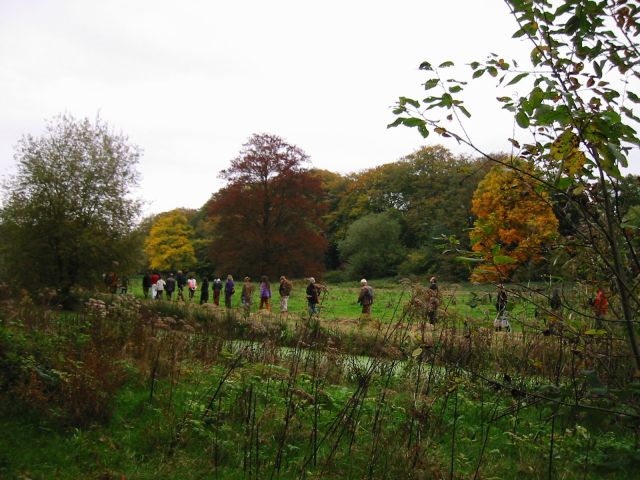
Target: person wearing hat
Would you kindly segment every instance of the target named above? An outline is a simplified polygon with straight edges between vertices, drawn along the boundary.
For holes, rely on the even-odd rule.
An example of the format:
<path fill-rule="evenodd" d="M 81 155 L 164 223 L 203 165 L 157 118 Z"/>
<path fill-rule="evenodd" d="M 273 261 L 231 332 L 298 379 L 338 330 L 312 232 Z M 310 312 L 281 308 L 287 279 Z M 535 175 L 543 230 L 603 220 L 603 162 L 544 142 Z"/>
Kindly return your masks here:
<path fill-rule="evenodd" d="M 357 303 L 362 304 L 362 315 L 370 315 L 371 311 L 371 306 L 374 300 L 374 295 L 373 288 L 368 285 L 367 279 L 363 279 L 360 281 L 361 287 Z"/>

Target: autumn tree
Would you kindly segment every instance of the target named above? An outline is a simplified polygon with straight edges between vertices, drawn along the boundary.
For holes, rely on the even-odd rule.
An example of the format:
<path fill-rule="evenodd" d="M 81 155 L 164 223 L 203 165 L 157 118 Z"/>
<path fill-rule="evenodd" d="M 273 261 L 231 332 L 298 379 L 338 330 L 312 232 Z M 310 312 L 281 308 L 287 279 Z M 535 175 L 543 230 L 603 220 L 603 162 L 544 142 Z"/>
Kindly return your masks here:
<path fill-rule="evenodd" d="M 637 340 L 635 324 L 640 308 L 637 280 L 640 270 L 640 262 L 636 244 L 631 237 L 638 219 L 633 210 L 624 217 L 619 215 L 615 203 L 620 194 L 621 168 L 628 166 L 628 157 L 640 144 L 636 129 L 640 121 L 634 109 L 640 101 L 637 91 L 640 78 L 640 51 L 636 42 L 640 31 L 640 7 L 637 2 L 615 0 L 591 1 L 505 0 L 505 4 L 515 21 L 516 27 L 513 37 L 527 42 L 531 47 L 529 58 L 509 61 L 497 54 L 491 54 L 483 61 L 465 61 L 471 68 L 470 79 L 494 78 L 505 91 L 497 92 L 497 99 L 504 109 L 513 113 L 514 123 L 519 129 L 508 139 L 514 150 L 514 157 L 520 157 L 540 173 L 532 177 L 539 188 L 546 189 L 553 197 L 557 212 L 571 212 L 580 224 L 566 240 L 565 252 L 583 252 L 598 261 L 592 263 L 592 275 L 609 282 L 615 313 L 625 328 L 636 370 L 640 372 L 640 347 Z M 435 65 L 424 61 L 419 67 L 429 75 L 423 86 L 429 93 L 421 100 L 401 96 L 394 111 L 398 118 L 388 126 L 403 125 L 417 129 L 424 138 L 434 133 L 467 145 L 495 163 L 504 164 L 502 160 L 486 153 L 469 135 L 462 120 L 471 115 L 463 101 L 468 79 L 455 78 L 455 62 L 448 60 Z M 513 95 L 513 89 L 517 83 L 519 94 Z"/>
<path fill-rule="evenodd" d="M 480 183 L 473 197 L 472 210 L 476 218 L 473 229 L 470 233 L 472 250 L 480 254 L 485 261 L 473 270 L 472 280 L 493 282 L 507 280 L 515 269 L 529 261 L 537 261 L 542 259 L 543 250 L 557 235 L 558 221 L 549 202 L 549 194 L 543 190 L 536 190 L 536 182 L 513 169 L 499 165 L 493 168 Z M 519 166 L 526 171 L 531 167 L 524 163 Z"/>
<path fill-rule="evenodd" d="M 251 137 L 228 168 L 221 173 L 221 177 L 227 180 L 228 184 L 214 195 L 207 208 L 215 223 L 215 235 L 211 249 L 212 258 L 218 269 L 225 272 L 240 272 L 252 275 L 266 274 L 272 276 L 283 274 L 298 276 L 314 274 L 323 270 L 323 259 L 327 244 L 322 234 L 321 218 L 324 206 L 320 179 L 303 166 L 310 160 L 305 152 L 277 136 L 269 134 L 256 134 Z"/>
<path fill-rule="evenodd" d="M 149 261 L 149 265 L 152 269 L 166 272 L 192 268 L 196 263 L 195 250 L 192 242 L 195 234 L 193 229 L 188 222 L 187 216 L 182 210 L 178 209 L 159 215 L 155 220 L 145 241 L 145 252 Z"/>
<path fill-rule="evenodd" d="M 134 222 L 140 211 L 140 203 L 130 195 L 138 180 L 136 166 L 140 154 L 138 148 L 130 143 L 124 135 L 113 133 L 105 123 L 98 119 L 94 123 L 87 119 L 79 120 L 67 115 L 56 118 L 48 124 L 45 133 L 39 137 L 27 135 L 20 140 L 16 149 L 17 173 L 6 181 L 4 201 L 0 214 L 0 228 L 2 240 L 0 250 L 7 276 L 18 285 L 33 288 L 44 286 L 56 287 L 65 294 L 73 285 L 90 285 L 98 280 L 104 272 L 113 271 L 126 272 L 137 268 L 138 240 L 133 233 Z"/>
<path fill-rule="evenodd" d="M 469 248 L 467 230 L 472 227 L 471 198 L 478 183 L 489 169 L 483 162 L 452 154 L 448 149 L 437 145 L 422 148 L 394 162 L 382 165 L 340 178 L 339 182 L 326 182 L 328 189 L 327 197 L 335 199 L 331 203 L 326 217 L 329 239 L 336 244 L 345 238 L 347 230 L 353 222 L 369 214 L 391 212 L 401 228 L 400 239 L 408 253 L 398 270 L 404 274 L 422 274 L 435 271 L 443 278 L 464 278 L 468 273 L 467 269 L 455 260 L 455 256 L 443 256 L 440 248 L 442 237 L 456 236 L 463 239 L 463 246 Z"/>

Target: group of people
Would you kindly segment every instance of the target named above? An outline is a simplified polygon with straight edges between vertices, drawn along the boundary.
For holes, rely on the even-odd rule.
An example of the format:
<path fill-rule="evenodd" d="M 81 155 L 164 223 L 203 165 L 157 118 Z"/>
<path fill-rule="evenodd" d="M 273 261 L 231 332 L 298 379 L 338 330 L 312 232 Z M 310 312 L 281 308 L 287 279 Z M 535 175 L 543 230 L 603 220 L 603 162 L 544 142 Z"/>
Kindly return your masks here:
<path fill-rule="evenodd" d="M 236 292 L 234 278 L 230 273 L 223 282 L 217 274 L 210 283 L 208 276 L 203 277 L 200 286 L 193 274 L 185 275 L 181 270 L 175 276 L 171 272 L 165 279 L 161 274 L 146 272 L 142 279 L 143 296 L 147 298 L 172 301 L 175 293 L 177 300 L 185 301 L 184 290 L 187 289 L 189 302 L 194 300 L 197 290 L 200 291 L 200 305 L 209 303 L 209 293 L 213 292 L 213 304 L 219 307 L 221 297 L 224 296 L 224 306 L 232 309 L 232 301 Z M 313 315 L 318 313 L 322 292 L 327 291 L 325 286 L 317 282 L 314 277 L 310 277 L 305 291 L 309 314 Z M 374 290 L 368 283 L 366 279 L 362 279 L 357 302 L 362 306 L 362 315 L 370 315 L 372 305 L 374 301 Z M 267 276 L 263 275 L 260 280 L 259 289 L 259 310 L 271 311 L 272 294 L 270 282 Z M 243 280 L 240 298 L 240 302 L 246 315 L 250 312 L 256 287 L 247 275 Z M 289 298 L 293 289 L 293 283 L 283 275 L 279 278 L 280 313 L 287 313 L 289 306 Z"/>
<path fill-rule="evenodd" d="M 186 287 L 189 301 L 193 301 L 199 289 L 200 295 L 199 300 L 201 305 L 209 302 L 211 292 L 213 296 L 213 304 L 219 307 L 221 298 L 224 297 L 224 305 L 228 308 L 232 308 L 232 301 L 236 291 L 233 276 L 229 274 L 224 282 L 217 274 L 210 282 L 208 277 L 204 276 L 199 286 L 194 274 L 186 275 L 180 270 L 176 275 L 170 273 L 165 280 L 160 273 L 145 273 L 142 279 L 143 294 L 145 298 L 160 300 L 165 299 L 171 301 L 175 293 L 178 300 L 185 301 L 184 292 Z M 270 282 L 267 276 L 262 276 L 260 282 L 260 304 L 259 309 L 271 310 L 271 301 L 272 295 Z M 293 283 L 283 275 L 280 279 L 279 289 L 280 299 L 280 310 L 284 313 L 288 311 L 288 300 L 293 287 Z M 250 277 L 246 276 L 243 281 L 240 301 L 246 310 L 250 309 L 255 288 Z"/>

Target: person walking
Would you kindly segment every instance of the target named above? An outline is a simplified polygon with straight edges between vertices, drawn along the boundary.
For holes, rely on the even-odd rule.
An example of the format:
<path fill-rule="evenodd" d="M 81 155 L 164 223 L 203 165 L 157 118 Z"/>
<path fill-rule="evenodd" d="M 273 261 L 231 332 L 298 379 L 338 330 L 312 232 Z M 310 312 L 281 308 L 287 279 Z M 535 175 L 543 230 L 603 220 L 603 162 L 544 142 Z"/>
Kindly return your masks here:
<path fill-rule="evenodd" d="M 441 301 L 439 290 L 437 282 L 437 279 L 434 275 L 430 280 L 430 285 L 426 292 L 427 299 L 426 300 L 426 311 L 428 320 L 430 324 L 435 325 L 437 318 L 437 314 Z"/>
<path fill-rule="evenodd" d="M 147 299 L 149 294 L 149 291 L 152 285 L 151 277 L 148 271 L 146 271 L 142 279 L 142 286 L 144 298 Z"/>
<path fill-rule="evenodd" d="M 604 291 L 598 287 L 595 298 L 593 301 L 593 309 L 595 316 L 596 323 L 595 328 L 598 329 L 602 329 L 603 325 L 602 321 L 603 317 L 607 315 L 608 311 L 608 303 L 609 303 Z"/>
<path fill-rule="evenodd" d="M 177 294 L 178 300 L 180 300 L 184 301 L 184 287 L 186 286 L 187 280 L 186 276 L 184 274 L 181 270 L 179 270 L 176 277 L 177 290 Z"/>
<path fill-rule="evenodd" d="M 219 277 L 220 276 L 216 274 L 213 283 L 212 287 L 213 291 L 213 301 L 216 306 L 219 306 L 220 296 L 220 294 L 223 288 L 223 283 Z"/>
<path fill-rule="evenodd" d="M 208 277 L 204 275 L 201 287 L 200 301 L 200 305 L 205 304 L 208 302 L 209 296 L 209 284 Z"/>
<path fill-rule="evenodd" d="M 266 275 L 261 276 L 260 291 L 260 303 L 259 310 L 266 308 L 267 311 L 270 311 L 270 305 L 271 293 L 270 284 Z"/>
<path fill-rule="evenodd" d="M 309 314 L 311 315 L 318 314 L 319 295 L 320 289 L 316 282 L 314 277 L 310 277 L 308 280 L 308 284 L 306 290 L 306 296 L 308 303 Z"/>
<path fill-rule="evenodd" d="M 280 295 L 280 309 L 281 313 L 288 313 L 288 300 L 292 290 L 292 283 L 293 282 L 289 281 L 284 275 L 280 277 L 279 293 Z"/>
<path fill-rule="evenodd" d="M 251 307 L 253 293 L 256 287 L 251 283 L 250 277 L 246 276 L 244 279 L 243 285 L 241 293 L 241 302 L 243 306 L 243 309 L 245 316 L 249 316 Z"/>
<path fill-rule="evenodd" d="M 193 275 L 190 275 L 189 279 L 187 281 L 187 285 L 189 292 L 189 299 L 190 301 L 194 298 L 195 292 L 197 288 L 197 282 Z"/>
<path fill-rule="evenodd" d="M 362 316 L 366 317 L 370 316 L 371 310 L 371 306 L 374 301 L 374 292 L 372 287 L 368 285 L 367 280 L 363 278 L 360 282 L 361 286 L 357 302 L 362 306 Z"/>
<path fill-rule="evenodd" d="M 160 275 L 155 272 L 151 274 L 151 298 L 154 299 L 156 298 L 157 290 L 157 282 L 160 278 Z"/>
<path fill-rule="evenodd" d="M 228 273 L 227 279 L 225 283 L 225 305 L 228 309 L 232 307 L 232 297 L 235 293 L 235 284 L 232 275 Z"/>
<path fill-rule="evenodd" d="M 168 301 L 172 301 L 172 295 L 175 290 L 176 284 L 176 280 L 173 275 L 173 273 L 170 273 L 166 281 L 166 283 L 165 290 Z"/>
<path fill-rule="evenodd" d="M 158 279 L 156 283 L 156 299 L 158 300 L 162 300 L 163 296 L 163 294 L 166 284 L 165 280 L 163 279 L 161 275 L 158 275 Z"/>
<path fill-rule="evenodd" d="M 498 291 L 496 301 L 496 307 L 497 313 L 496 318 L 494 321 L 494 327 L 496 331 L 500 331 L 504 328 L 506 332 L 511 330 L 507 315 L 507 307 L 508 299 L 506 291 L 502 283 L 498 284 Z"/>

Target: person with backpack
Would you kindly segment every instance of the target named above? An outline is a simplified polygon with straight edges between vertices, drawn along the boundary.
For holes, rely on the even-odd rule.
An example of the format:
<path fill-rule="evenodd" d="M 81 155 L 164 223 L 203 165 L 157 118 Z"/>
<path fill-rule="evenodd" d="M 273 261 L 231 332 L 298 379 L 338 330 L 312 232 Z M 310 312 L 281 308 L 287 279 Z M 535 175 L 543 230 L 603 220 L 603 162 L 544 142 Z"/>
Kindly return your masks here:
<path fill-rule="evenodd" d="M 213 303 L 217 306 L 219 306 L 220 294 L 223 288 L 223 284 L 218 274 L 216 274 L 212 284 L 213 296 Z"/>
<path fill-rule="evenodd" d="M 251 282 L 251 278 L 247 276 L 244 279 L 243 287 L 241 293 L 241 302 L 243 306 L 244 315 L 247 317 L 249 316 L 251 308 L 253 294 L 255 287 Z"/>
<path fill-rule="evenodd" d="M 357 302 L 362 306 L 362 315 L 370 315 L 371 311 L 371 306 L 374 301 L 374 294 L 373 289 L 368 283 L 366 279 L 362 279 L 360 282 L 361 286 Z"/>
<path fill-rule="evenodd" d="M 288 313 L 288 300 L 292 290 L 292 283 L 293 282 L 289 281 L 284 275 L 280 277 L 279 293 L 280 295 L 280 307 L 281 313 Z"/>

